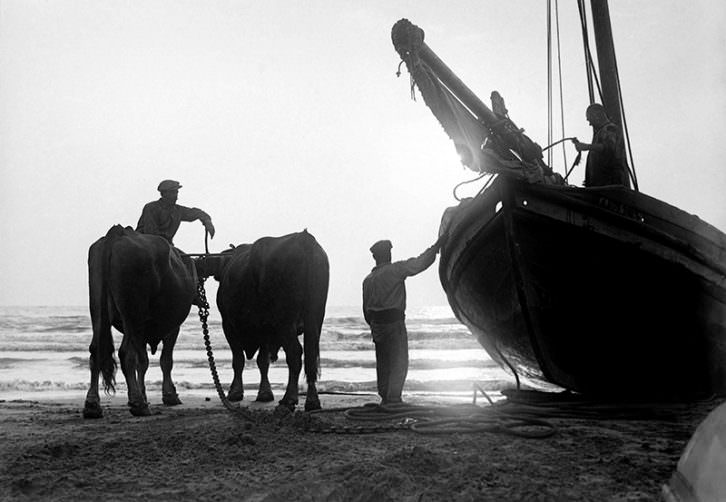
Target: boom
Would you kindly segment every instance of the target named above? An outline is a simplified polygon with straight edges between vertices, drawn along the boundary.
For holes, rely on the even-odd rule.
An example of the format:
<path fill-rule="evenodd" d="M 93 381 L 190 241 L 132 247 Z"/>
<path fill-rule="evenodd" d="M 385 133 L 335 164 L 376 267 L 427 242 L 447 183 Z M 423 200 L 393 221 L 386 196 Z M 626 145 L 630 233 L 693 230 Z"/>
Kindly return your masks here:
<path fill-rule="evenodd" d="M 540 182 L 544 176 L 550 177 L 553 171 L 542 161 L 542 148 L 524 134 L 509 118 L 503 100 L 495 90 L 492 94 L 492 109 L 484 104 L 425 43 L 423 30 L 406 19 L 401 19 L 392 27 L 392 39 L 394 47 L 409 71 L 412 81 L 419 89 L 426 103 L 454 143 L 464 165 L 477 172 L 517 174 Z"/>

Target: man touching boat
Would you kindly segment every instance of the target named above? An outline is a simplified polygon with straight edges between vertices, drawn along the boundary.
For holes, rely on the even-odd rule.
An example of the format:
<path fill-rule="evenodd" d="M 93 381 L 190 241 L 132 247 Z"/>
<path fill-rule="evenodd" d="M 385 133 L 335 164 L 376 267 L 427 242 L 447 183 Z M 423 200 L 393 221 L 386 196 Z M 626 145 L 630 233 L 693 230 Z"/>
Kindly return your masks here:
<path fill-rule="evenodd" d="M 420 256 L 391 263 L 391 240 L 382 240 L 374 243 L 370 249 L 376 265 L 363 281 L 363 308 L 364 318 L 370 327 L 376 353 L 377 388 L 383 404 L 402 403 L 402 392 L 408 369 L 408 343 L 405 323 L 406 291 L 404 282 L 406 278 L 418 274 L 431 266 L 444 238 L 439 238 L 436 243 L 427 249 Z"/>
<path fill-rule="evenodd" d="M 590 104 L 586 111 L 586 118 L 593 128 L 593 139 L 591 144 L 581 143 L 576 139 L 572 140 L 578 152 L 588 151 L 584 187 L 593 187 L 609 185 L 622 185 L 630 188 L 624 141 L 619 127 L 608 118 L 605 108 L 599 104 Z"/>

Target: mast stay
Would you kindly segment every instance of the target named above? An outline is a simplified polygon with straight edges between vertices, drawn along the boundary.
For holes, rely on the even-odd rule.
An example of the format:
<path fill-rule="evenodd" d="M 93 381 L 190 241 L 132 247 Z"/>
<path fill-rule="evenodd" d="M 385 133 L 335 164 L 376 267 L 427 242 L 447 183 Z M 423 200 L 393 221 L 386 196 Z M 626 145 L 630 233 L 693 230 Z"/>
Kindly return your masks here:
<path fill-rule="evenodd" d="M 509 117 L 503 98 L 495 90 L 491 96 L 492 108 L 487 107 L 425 43 L 423 30 L 406 19 L 402 19 L 394 24 L 391 34 L 393 45 L 409 71 L 412 81 L 418 88 L 425 102 L 455 145 L 463 165 L 476 172 L 502 173 L 534 182 L 553 184 L 564 184 L 562 176 L 553 172 L 543 160 L 543 149 L 520 130 Z"/>
<path fill-rule="evenodd" d="M 589 44 L 589 32 L 586 21 L 584 0 L 578 0 L 578 5 L 582 25 L 583 41 L 588 70 L 588 84 L 593 77 L 598 86 L 601 101 L 611 121 L 617 125 L 624 137 L 629 157 L 628 172 L 635 191 L 639 191 L 632 153 L 631 143 L 622 101 L 622 94 L 612 33 L 608 3 L 607 0 L 594 0 L 590 1 L 600 77 L 599 83 L 595 71 Z M 590 86 L 590 104 L 595 103 L 591 85 Z"/>
<path fill-rule="evenodd" d="M 552 184 L 564 184 L 566 179 L 553 171 L 543 158 L 543 149 L 520 130 L 509 117 L 504 101 L 496 91 L 491 94 L 491 109 L 483 103 L 424 42 L 424 31 L 406 19 L 402 19 L 394 24 L 391 34 L 393 45 L 410 73 L 412 97 L 417 86 L 425 102 L 455 145 L 463 165 L 478 173 L 506 174 L 533 182 Z M 600 75 L 598 79 L 590 49 L 585 0 L 578 0 L 586 64 L 590 104 L 595 102 L 595 87 L 610 119 L 619 127 L 625 140 L 629 158 L 628 174 L 636 192 L 638 190 L 629 135 L 622 102 L 622 93 L 618 74 L 607 0 L 590 0 Z M 552 121 L 551 18 L 551 2 L 548 1 L 548 133 L 551 137 Z M 555 0 L 558 59 L 560 57 L 558 4 Z M 562 90 L 560 88 L 560 107 L 563 108 Z M 545 150 L 561 141 L 549 145 Z M 564 136 L 564 119 L 562 125 Z"/>

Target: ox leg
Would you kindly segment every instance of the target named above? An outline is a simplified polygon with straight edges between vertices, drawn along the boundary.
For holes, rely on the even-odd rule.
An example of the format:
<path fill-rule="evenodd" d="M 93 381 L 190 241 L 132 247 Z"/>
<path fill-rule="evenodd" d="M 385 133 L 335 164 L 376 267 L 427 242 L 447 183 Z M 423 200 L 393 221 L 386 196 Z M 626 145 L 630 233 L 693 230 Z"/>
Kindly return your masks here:
<path fill-rule="evenodd" d="M 304 326 L 304 347 L 305 371 L 307 386 L 307 390 L 305 404 L 305 411 L 321 410 L 321 404 L 318 395 L 316 384 L 318 376 L 319 352 L 319 343 L 323 314 L 318 317 L 310 315 L 305 321 Z"/>
<path fill-rule="evenodd" d="M 305 411 L 310 411 L 317 410 L 321 409 L 321 406 L 316 387 L 316 382 L 308 379 L 307 384 L 307 389 L 305 405 Z"/>
<path fill-rule="evenodd" d="M 270 402 L 274 400 L 274 397 L 268 376 L 270 361 L 269 351 L 264 347 L 259 350 L 256 361 L 260 374 L 260 383 L 256 400 L 260 402 Z"/>
<path fill-rule="evenodd" d="M 227 399 L 232 402 L 238 402 L 243 400 L 244 394 L 242 375 L 245 364 L 245 353 L 243 349 L 242 338 L 243 340 L 242 331 L 237 329 L 234 324 L 223 318 L 222 323 L 223 330 L 232 354 L 233 378 L 227 394 Z"/>
<path fill-rule="evenodd" d="M 103 414 L 100 404 L 100 399 L 98 387 L 98 382 L 100 370 L 94 354 L 95 348 L 91 347 L 92 352 L 89 359 L 89 363 L 91 375 L 90 385 L 87 394 L 83 412 L 83 417 L 88 419 L 91 418 L 102 418 Z"/>
<path fill-rule="evenodd" d="M 173 364 L 173 350 L 178 333 L 178 328 L 175 334 L 164 340 L 160 360 L 160 364 L 163 376 L 162 387 L 162 401 L 164 405 L 173 406 L 182 404 L 179 398 L 171 376 Z"/>
<path fill-rule="evenodd" d="M 146 392 L 145 383 L 145 374 L 148 370 L 149 362 L 148 354 L 146 350 L 144 350 L 138 353 L 138 358 L 137 381 L 139 386 L 139 390 L 142 398 L 144 402 L 148 405 L 148 400 Z"/>
<path fill-rule="evenodd" d="M 243 400 L 244 394 L 242 375 L 245 364 L 245 356 L 243 350 L 233 350 L 233 379 L 228 392 L 227 400 L 234 402 L 238 402 Z"/>
<path fill-rule="evenodd" d="M 293 328 L 284 338 L 287 342 L 284 347 L 288 368 L 288 381 L 286 391 L 284 396 L 280 402 L 278 407 L 284 407 L 293 411 L 298 402 L 298 385 L 299 377 L 302 367 L 302 355 L 303 349 L 297 337 L 296 331 Z"/>
<path fill-rule="evenodd" d="M 127 385 L 128 393 L 128 405 L 133 416 L 148 416 L 151 414 L 147 403 L 140 388 L 138 378 L 138 371 L 141 351 L 146 352 L 145 344 L 136 342 L 137 337 L 133 336 L 129 333 L 126 333 L 119 349 L 119 357 L 123 374 L 124 374 Z"/>

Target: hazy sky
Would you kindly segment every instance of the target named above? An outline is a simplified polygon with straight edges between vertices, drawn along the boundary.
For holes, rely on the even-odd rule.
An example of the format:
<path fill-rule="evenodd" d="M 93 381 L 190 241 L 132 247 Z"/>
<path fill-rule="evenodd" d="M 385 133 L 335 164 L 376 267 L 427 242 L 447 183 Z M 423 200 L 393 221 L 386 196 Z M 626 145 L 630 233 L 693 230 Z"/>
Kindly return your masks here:
<path fill-rule="evenodd" d="M 182 182 L 179 204 L 199 207 L 211 214 L 218 233 L 210 243 L 212 252 L 259 238 L 308 229 L 326 249 L 332 266 L 329 305 L 360 305 L 360 283 L 373 264 L 367 248 L 378 238 L 392 239 L 394 260 L 415 256 L 436 239 L 441 212 L 454 203 L 452 186 L 475 175 L 460 166 L 451 143 L 421 99 L 410 100 L 408 74 L 395 78 L 399 59 L 390 42 L 390 28 L 403 16 L 426 30 L 426 42 L 484 102 L 495 88 L 505 97 L 511 118 L 542 146 L 547 145 L 546 17 L 545 0 L 399 1 L 320 1 L 0 0 L 0 305 L 82 305 L 87 303 L 87 249 L 115 223 L 135 226 L 143 204 L 158 198 L 157 183 L 168 177 Z M 724 120 L 726 109 L 726 1 L 610 0 L 610 7 L 626 110 L 641 191 L 695 214 L 726 231 L 726 127 Z M 587 102 L 581 41 L 575 2 L 560 2 L 566 135 L 588 141 L 592 133 L 583 115 Z M 410 305 L 446 304 L 435 267 L 407 281 Z M 187 252 L 203 252 L 203 226 L 196 222 L 183 224 L 174 242 Z M 584 161 L 572 178 L 579 185 L 584 175 Z"/>

